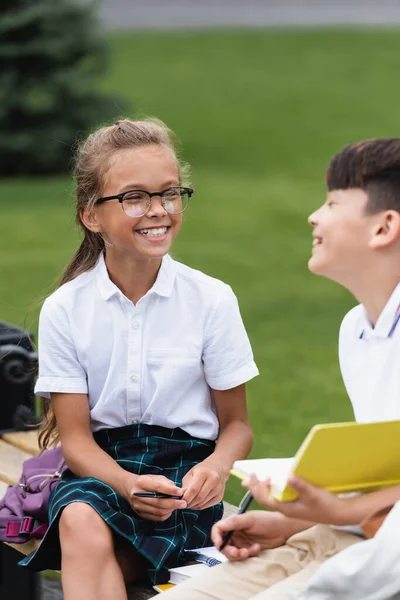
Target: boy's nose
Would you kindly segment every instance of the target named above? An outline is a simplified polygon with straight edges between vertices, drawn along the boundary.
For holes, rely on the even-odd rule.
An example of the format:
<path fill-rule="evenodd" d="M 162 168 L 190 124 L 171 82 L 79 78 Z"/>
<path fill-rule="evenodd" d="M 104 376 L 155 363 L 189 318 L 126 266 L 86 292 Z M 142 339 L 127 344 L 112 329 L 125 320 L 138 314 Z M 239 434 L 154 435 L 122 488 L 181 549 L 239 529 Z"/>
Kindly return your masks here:
<path fill-rule="evenodd" d="M 310 215 L 309 216 L 307 220 L 308 220 L 308 222 L 311 226 L 315 226 L 317 223 L 317 210 Z"/>

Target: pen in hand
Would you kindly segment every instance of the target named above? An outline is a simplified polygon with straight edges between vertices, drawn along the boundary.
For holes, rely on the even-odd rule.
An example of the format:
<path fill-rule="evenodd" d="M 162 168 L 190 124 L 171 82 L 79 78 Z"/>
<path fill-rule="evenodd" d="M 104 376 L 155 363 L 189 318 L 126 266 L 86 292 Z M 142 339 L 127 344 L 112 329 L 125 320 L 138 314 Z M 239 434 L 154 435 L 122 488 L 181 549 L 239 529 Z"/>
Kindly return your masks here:
<path fill-rule="evenodd" d="M 136 492 L 133 494 L 135 497 L 148 498 L 155 498 L 174 499 L 181 500 L 183 496 L 173 495 L 167 494 L 159 492 Z"/>
<path fill-rule="evenodd" d="M 249 507 L 253 499 L 252 493 L 249 490 L 245 495 L 240 503 L 239 508 L 238 515 L 245 513 Z M 219 549 L 221 551 L 222 551 L 229 541 L 232 536 L 234 532 L 235 531 L 229 531 L 224 535 L 222 543 Z"/>

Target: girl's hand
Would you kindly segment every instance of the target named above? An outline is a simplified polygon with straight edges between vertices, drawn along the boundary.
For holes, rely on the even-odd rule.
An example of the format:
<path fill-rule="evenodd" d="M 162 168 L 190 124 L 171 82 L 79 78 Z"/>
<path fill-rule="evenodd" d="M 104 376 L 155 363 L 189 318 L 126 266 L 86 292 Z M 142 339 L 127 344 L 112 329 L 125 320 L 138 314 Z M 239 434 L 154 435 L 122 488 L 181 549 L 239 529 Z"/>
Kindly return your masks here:
<path fill-rule="evenodd" d="M 183 498 L 187 503 L 187 507 L 192 509 L 201 510 L 213 506 L 222 500 L 229 471 L 225 469 L 211 458 L 208 458 L 203 461 L 189 470 L 182 480 L 182 484 L 185 489 Z"/>
<path fill-rule="evenodd" d="M 160 475 L 134 475 L 129 473 L 125 481 L 125 491 L 124 496 L 128 501 L 135 512 L 142 518 L 155 521 L 165 521 L 170 517 L 174 510 L 186 508 L 187 504 L 184 500 L 180 500 L 164 498 L 140 498 L 133 495 L 137 492 L 159 492 L 174 495 L 183 495 L 184 489 L 178 487 L 171 481 L 165 477 Z"/>
<path fill-rule="evenodd" d="M 226 546 L 222 551 L 231 561 L 243 560 L 252 556 L 257 556 L 261 550 L 273 548 L 283 545 L 286 541 L 289 535 L 286 530 L 287 529 L 285 517 L 281 514 L 264 511 L 251 511 L 247 513 L 239 515 L 233 515 L 223 519 L 214 525 L 211 532 L 211 537 L 213 542 L 218 549 L 221 545 L 224 537 L 228 532 L 233 531 L 232 536 Z"/>
<path fill-rule="evenodd" d="M 249 480 L 241 484 L 250 489 L 256 501 L 271 510 L 280 512 L 288 517 L 322 523 L 335 524 L 340 525 L 343 521 L 346 502 L 329 491 L 314 486 L 297 476 L 290 476 L 288 480 L 290 487 L 298 492 L 298 497 L 295 501 L 283 502 L 275 500 L 270 494 L 270 480 L 263 481 L 259 481 L 253 473 Z"/>

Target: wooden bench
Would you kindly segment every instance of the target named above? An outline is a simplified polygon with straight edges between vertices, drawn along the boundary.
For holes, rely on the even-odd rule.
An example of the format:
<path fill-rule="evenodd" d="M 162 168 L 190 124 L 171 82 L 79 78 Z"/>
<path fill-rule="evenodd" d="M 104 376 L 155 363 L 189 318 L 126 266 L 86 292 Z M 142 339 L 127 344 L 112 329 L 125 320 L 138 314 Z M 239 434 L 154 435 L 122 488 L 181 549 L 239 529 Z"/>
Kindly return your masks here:
<path fill-rule="evenodd" d="M 5 494 L 7 485 L 14 484 L 19 480 L 22 470 L 22 463 L 33 455 L 37 454 L 39 450 L 36 431 L 25 432 L 5 433 L 0 440 L 0 498 Z M 129 590 L 129 600 L 145 600 L 159 595 L 151 588 L 147 588 L 135 586 Z M 26 555 L 33 551 L 38 545 L 39 541 L 30 541 L 24 544 L 6 544 L 22 554 Z M 237 512 L 237 507 L 224 502 L 224 514 L 233 514 Z"/>

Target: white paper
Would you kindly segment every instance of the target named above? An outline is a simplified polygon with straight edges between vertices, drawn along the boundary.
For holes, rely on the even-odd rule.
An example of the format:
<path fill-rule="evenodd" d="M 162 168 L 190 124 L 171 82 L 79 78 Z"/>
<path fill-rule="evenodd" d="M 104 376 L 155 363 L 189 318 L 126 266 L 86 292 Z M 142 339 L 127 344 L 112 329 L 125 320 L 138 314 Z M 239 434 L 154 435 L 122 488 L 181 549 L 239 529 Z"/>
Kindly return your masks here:
<path fill-rule="evenodd" d="M 194 564 L 192 565 L 188 565 L 180 567 L 177 567 L 169 569 L 170 577 L 169 582 L 172 583 L 177 584 L 185 580 L 198 574 L 203 570 L 208 570 L 210 567 L 200 564 Z"/>
<path fill-rule="evenodd" d="M 281 491 L 285 488 L 287 479 L 290 473 L 295 460 L 295 458 L 269 458 L 267 459 L 253 459 L 237 461 L 233 464 L 233 471 L 234 471 L 248 479 L 253 472 L 261 481 L 271 477 L 272 486 L 278 491 Z"/>

